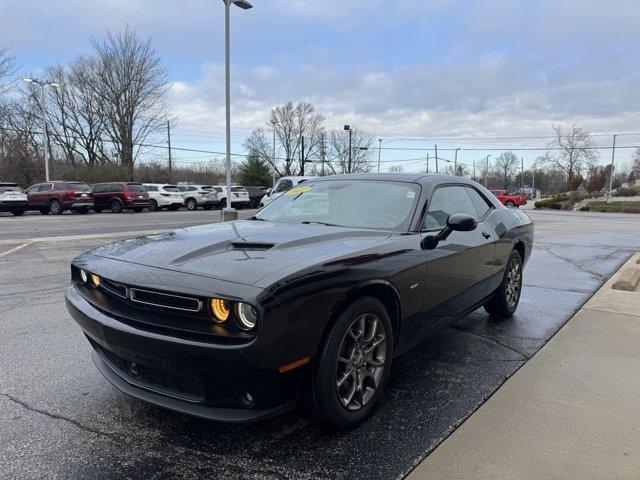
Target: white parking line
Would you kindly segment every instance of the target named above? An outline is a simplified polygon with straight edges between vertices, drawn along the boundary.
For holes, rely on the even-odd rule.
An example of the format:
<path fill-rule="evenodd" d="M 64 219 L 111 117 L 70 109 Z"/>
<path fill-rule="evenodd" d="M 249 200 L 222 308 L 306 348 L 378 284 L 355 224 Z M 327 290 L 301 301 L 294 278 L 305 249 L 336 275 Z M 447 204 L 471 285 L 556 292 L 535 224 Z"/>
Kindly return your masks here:
<path fill-rule="evenodd" d="M 62 236 L 40 237 L 13 239 L 0 240 L 0 245 L 12 244 L 20 242 L 24 242 L 24 245 L 8 251 L 0 255 L 1 256 L 11 253 L 13 250 L 22 248 L 30 243 L 43 242 L 60 242 L 78 240 L 94 239 L 120 237 L 133 237 L 163 233 L 171 230 L 147 230 L 145 231 L 135 231 L 115 232 L 99 234 L 87 234 Z"/>
<path fill-rule="evenodd" d="M 34 242 L 27 242 L 19 245 L 7 251 L 0 253 L 0 258 L 1 258 L 15 252 L 24 248 Z M 11 242 L 14 243 L 16 242 Z"/>

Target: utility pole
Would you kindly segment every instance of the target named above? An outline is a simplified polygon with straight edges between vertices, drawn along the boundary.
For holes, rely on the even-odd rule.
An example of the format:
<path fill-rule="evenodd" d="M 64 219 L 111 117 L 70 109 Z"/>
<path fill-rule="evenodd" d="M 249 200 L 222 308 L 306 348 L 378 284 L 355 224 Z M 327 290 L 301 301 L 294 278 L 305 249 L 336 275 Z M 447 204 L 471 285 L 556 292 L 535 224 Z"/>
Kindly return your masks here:
<path fill-rule="evenodd" d="M 476 178 L 476 162 L 477 161 L 473 160 L 473 179 L 475 182 Z"/>
<path fill-rule="evenodd" d="M 535 185 L 535 162 L 534 165 L 532 167 L 532 199 L 536 198 Z"/>
<path fill-rule="evenodd" d="M 457 175 L 457 164 L 458 152 L 460 149 L 461 148 L 457 148 L 455 149 L 454 166 L 454 175 Z"/>
<path fill-rule="evenodd" d="M 300 175 L 303 176 L 305 175 L 305 165 L 304 146 L 304 135 L 302 135 L 301 138 L 301 160 L 300 158 L 301 164 Z"/>
<path fill-rule="evenodd" d="M 488 188 L 489 167 L 489 157 L 493 155 L 491 155 L 490 154 L 486 156 L 486 161 L 485 180 L 485 188 Z"/>
<path fill-rule="evenodd" d="M 522 155 L 521 158 L 521 193 L 524 194 L 524 161 Z"/>
<path fill-rule="evenodd" d="M 167 120 L 167 129 L 168 151 L 168 157 L 169 177 L 169 181 L 171 184 L 173 180 L 172 173 L 172 160 L 171 139 L 170 122 L 171 121 Z"/>
<path fill-rule="evenodd" d="M 437 145 L 434 145 L 435 153 L 435 167 L 436 173 L 439 173 L 438 162 L 438 158 Z"/>
<path fill-rule="evenodd" d="M 325 176 L 325 137 L 323 132 L 321 135 L 321 176 Z M 379 163 L 378 165 L 378 172 L 379 170 Z"/>
<path fill-rule="evenodd" d="M 610 169 L 609 194 L 607 199 L 607 203 L 610 203 L 612 200 L 612 189 L 614 170 L 614 160 L 615 156 L 616 140 L 617 136 L 615 133 L 613 136 L 613 140 L 612 153 Z"/>
<path fill-rule="evenodd" d="M 429 172 L 429 155 L 431 154 L 427 153 L 426 162 L 426 168 L 428 174 Z"/>
<path fill-rule="evenodd" d="M 380 172 L 381 154 L 381 147 L 383 139 L 381 138 L 378 139 L 379 143 L 378 166 L 377 170 L 379 174 Z"/>
<path fill-rule="evenodd" d="M 348 145 L 348 166 L 347 173 L 351 173 L 352 167 L 352 131 L 350 126 L 345 124 L 344 129 L 346 131 L 348 131 L 349 138 Z"/>

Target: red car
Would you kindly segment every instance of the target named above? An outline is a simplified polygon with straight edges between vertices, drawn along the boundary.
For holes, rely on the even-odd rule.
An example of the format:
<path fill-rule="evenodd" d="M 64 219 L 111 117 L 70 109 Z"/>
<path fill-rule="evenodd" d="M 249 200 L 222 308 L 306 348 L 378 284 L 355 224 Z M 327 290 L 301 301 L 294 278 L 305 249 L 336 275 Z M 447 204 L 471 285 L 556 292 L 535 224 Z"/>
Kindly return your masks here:
<path fill-rule="evenodd" d="M 97 183 L 92 185 L 95 206 L 94 211 L 99 213 L 105 209 L 109 209 L 114 213 L 119 213 L 124 209 L 130 209 L 136 212 L 140 212 L 145 208 L 149 208 L 150 204 L 149 195 L 141 183 L 131 182 L 110 182 L 106 183 Z"/>
<path fill-rule="evenodd" d="M 522 195 L 509 194 L 506 190 L 490 190 L 499 200 L 503 204 L 508 207 L 518 207 L 527 203 L 526 196 Z"/>
<path fill-rule="evenodd" d="M 94 206 L 93 195 L 90 190 L 89 185 L 83 182 L 63 181 L 50 181 L 33 185 L 27 189 L 28 210 L 38 210 L 43 214 L 61 214 L 66 210 L 79 213 L 86 213 Z"/>

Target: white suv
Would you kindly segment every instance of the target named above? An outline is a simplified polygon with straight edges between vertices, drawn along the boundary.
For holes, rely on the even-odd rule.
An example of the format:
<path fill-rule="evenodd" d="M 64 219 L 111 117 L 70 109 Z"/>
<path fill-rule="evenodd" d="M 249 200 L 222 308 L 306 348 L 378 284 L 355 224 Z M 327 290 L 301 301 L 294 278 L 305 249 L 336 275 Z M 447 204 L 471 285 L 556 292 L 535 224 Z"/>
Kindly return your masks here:
<path fill-rule="evenodd" d="M 162 210 L 164 208 L 173 211 L 177 210 L 184 205 L 184 201 L 182 193 L 176 185 L 166 184 L 143 184 L 149 195 L 150 203 L 149 210 L 152 211 Z"/>
<path fill-rule="evenodd" d="M 181 192 L 186 206 L 188 210 L 197 210 L 198 206 L 206 210 L 209 210 L 216 206 L 218 206 L 220 202 L 216 192 L 212 190 L 212 186 L 202 185 L 178 184 L 178 188 Z"/>
<path fill-rule="evenodd" d="M 240 186 L 231 186 L 231 207 L 240 209 L 250 205 L 250 199 L 249 194 L 245 188 Z M 218 185 L 210 187 L 216 192 L 220 202 L 220 208 L 226 208 L 227 189 L 225 185 Z"/>
<path fill-rule="evenodd" d="M 26 193 L 15 183 L 8 183 L 0 182 L 0 212 L 10 212 L 15 216 L 22 216 L 27 208 L 28 202 Z"/>
<path fill-rule="evenodd" d="M 287 176 L 279 179 L 269 193 L 264 196 L 260 202 L 260 206 L 266 206 L 287 191 L 290 190 L 302 182 L 315 178 L 310 176 Z"/>

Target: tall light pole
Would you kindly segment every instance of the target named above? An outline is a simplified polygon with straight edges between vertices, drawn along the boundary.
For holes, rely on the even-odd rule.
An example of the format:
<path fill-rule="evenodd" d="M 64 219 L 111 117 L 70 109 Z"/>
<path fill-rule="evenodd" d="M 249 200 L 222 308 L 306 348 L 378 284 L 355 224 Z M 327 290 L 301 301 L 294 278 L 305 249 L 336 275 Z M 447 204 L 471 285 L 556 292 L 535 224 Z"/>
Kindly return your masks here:
<path fill-rule="evenodd" d="M 610 203 L 612 200 L 612 185 L 613 181 L 614 163 L 615 154 L 616 142 L 617 135 L 615 134 L 614 133 L 613 138 L 612 155 L 611 160 L 610 171 L 609 192 L 607 200 L 607 203 Z"/>
<path fill-rule="evenodd" d="M 56 89 L 61 87 L 58 83 L 44 81 L 40 81 L 37 79 L 28 77 L 22 79 L 28 83 L 34 83 L 40 87 L 40 107 L 43 125 L 43 133 L 45 173 L 45 180 L 49 182 L 49 147 L 48 149 L 49 142 L 48 137 L 47 118 L 45 102 L 45 87 L 57 88 Z"/>
<path fill-rule="evenodd" d="M 488 188 L 488 184 L 489 168 L 489 157 L 493 156 L 490 154 L 486 156 L 486 163 L 485 182 L 485 187 Z"/>
<path fill-rule="evenodd" d="M 232 208 L 231 203 L 231 147 L 230 106 L 230 7 L 233 4 L 245 10 L 252 8 L 251 4 L 245 0 L 223 0 L 225 7 L 225 85 L 226 107 L 226 202 L 226 207 L 222 214 L 222 220 L 230 220 L 237 219 L 237 211 Z"/>
<path fill-rule="evenodd" d="M 455 149 L 454 166 L 454 175 L 457 175 L 457 164 L 458 152 L 460 149 L 461 148 L 457 148 Z"/>
<path fill-rule="evenodd" d="M 380 138 L 378 139 L 379 143 L 378 166 L 377 170 L 379 174 L 380 172 L 381 154 L 381 147 L 383 140 L 384 139 Z"/>
<path fill-rule="evenodd" d="M 352 167 L 352 131 L 350 125 L 344 125 L 344 130 L 348 132 L 349 137 L 348 150 L 348 166 L 347 173 L 351 173 Z"/>

